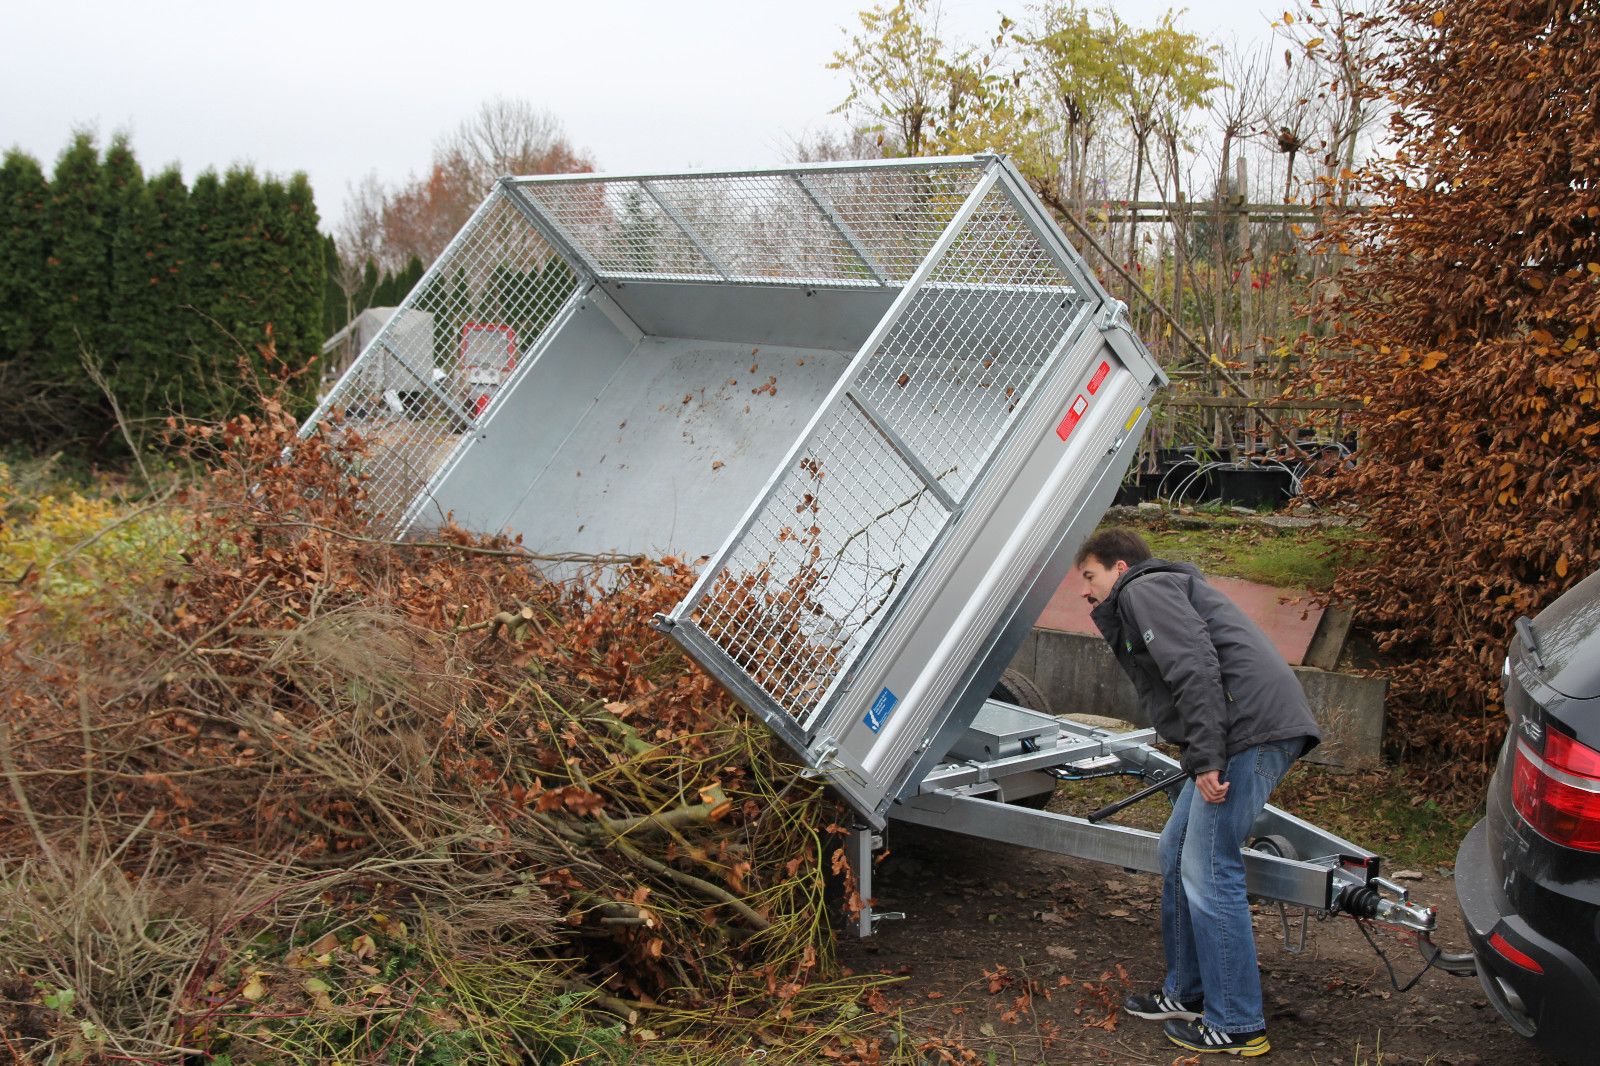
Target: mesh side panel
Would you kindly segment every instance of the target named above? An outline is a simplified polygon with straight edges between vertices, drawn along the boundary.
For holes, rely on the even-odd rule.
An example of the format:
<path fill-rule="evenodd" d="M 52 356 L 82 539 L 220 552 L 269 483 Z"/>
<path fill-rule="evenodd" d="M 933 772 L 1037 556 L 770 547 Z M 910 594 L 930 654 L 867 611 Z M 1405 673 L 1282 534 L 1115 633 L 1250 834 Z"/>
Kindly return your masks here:
<path fill-rule="evenodd" d="M 837 407 L 772 495 L 730 557 L 691 621 L 733 658 L 778 705 L 804 723 L 813 715 L 835 680 L 876 629 L 949 515 L 854 407 Z"/>
<path fill-rule="evenodd" d="M 667 278 L 704 278 L 721 276 L 680 227 L 652 197 L 641 182 L 628 180 L 563 183 L 532 183 L 521 187 L 565 232 L 601 273 L 652 274 Z"/>
<path fill-rule="evenodd" d="M 857 382 L 857 393 L 882 415 L 936 478 L 959 500 L 970 488 L 980 469 L 1002 438 L 1012 414 L 1088 298 L 1074 288 L 1001 192 L 993 192 L 986 198 L 877 351 Z"/>
<path fill-rule="evenodd" d="M 779 174 L 719 178 L 666 180 L 653 184 L 658 194 L 675 208 L 731 276 L 776 280 L 807 279 L 877 283 L 872 271 L 794 177 Z"/>
<path fill-rule="evenodd" d="M 513 369 L 529 352 L 552 317 L 575 288 L 576 276 L 501 193 L 496 191 L 489 203 L 343 376 L 306 428 L 327 424 L 337 432 L 358 436 L 367 446 L 360 472 L 366 477 L 369 511 L 378 527 L 394 528 L 405 510 L 493 404 Z"/>
<path fill-rule="evenodd" d="M 904 283 L 921 264 L 982 175 L 979 169 L 942 168 L 925 170 L 824 171 L 808 175 L 807 181 L 832 205 L 838 216 L 892 282 Z"/>
<path fill-rule="evenodd" d="M 693 238 L 634 180 L 531 182 L 521 185 L 602 274 L 656 275 L 665 278 L 721 278 L 718 266 L 744 281 L 873 283 L 903 283 L 916 270 L 982 174 L 978 167 L 946 167 L 810 172 L 773 174 L 666 178 L 650 182 L 651 189 L 677 213 Z"/>

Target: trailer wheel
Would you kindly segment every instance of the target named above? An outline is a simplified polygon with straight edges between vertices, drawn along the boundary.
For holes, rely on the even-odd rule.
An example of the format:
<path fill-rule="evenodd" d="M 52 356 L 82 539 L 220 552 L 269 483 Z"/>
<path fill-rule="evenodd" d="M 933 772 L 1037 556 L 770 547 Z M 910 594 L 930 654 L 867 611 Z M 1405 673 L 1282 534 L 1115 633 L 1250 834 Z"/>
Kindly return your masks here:
<path fill-rule="evenodd" d="M 1268 834 L 1256 838 L 1250 845 L 1252 850 L 1292 860 L 1297 860 L 1301 857 L 1294 845 L 1284 836 L 1273 834 Z"/>
<path fill-rule="evenodd" d="M 1033 680 L 1014 668 L 1008 668 L 1002 675 L 991 693 L 991 698 L 1045 714 L 1052 714 L 1048 700 Z"/>

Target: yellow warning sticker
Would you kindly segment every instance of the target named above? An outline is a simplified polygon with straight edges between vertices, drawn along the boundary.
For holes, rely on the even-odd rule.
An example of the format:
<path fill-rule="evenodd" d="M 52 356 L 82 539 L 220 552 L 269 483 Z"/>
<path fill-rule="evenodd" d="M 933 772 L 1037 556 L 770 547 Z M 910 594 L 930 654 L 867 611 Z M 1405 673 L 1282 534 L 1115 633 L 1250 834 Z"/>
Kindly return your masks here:
<path fill-rule="evenodd" d="M 1131 430 L 1142 414 L 1144 410 L 1142 407 L 1136 407 L 1125 425 L 1124 430 L 1126 432 Z"/>

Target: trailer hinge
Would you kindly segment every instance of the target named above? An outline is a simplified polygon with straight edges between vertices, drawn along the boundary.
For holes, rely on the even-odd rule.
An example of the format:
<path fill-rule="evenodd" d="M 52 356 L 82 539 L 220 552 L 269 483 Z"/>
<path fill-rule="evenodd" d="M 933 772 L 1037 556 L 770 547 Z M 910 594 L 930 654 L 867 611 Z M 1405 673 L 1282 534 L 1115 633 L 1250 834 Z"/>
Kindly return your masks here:
<path fill-rule="evenodd" d="M 1127 304 L 1121 300 L 1109 299 L 1102 304 L 1096 319 L 1097 328 L 1103 332 L 1108 332 L 1121 326 L 1125 328 L 1125 317 L 1127 310 Z"/>
<path fill-rule="evenodd" d="M 648 624 L 654 630 L 661 633 L 668 634 L 675 628 L 676 622 L 668 614 L 657 612 L 652 617 Z"/>

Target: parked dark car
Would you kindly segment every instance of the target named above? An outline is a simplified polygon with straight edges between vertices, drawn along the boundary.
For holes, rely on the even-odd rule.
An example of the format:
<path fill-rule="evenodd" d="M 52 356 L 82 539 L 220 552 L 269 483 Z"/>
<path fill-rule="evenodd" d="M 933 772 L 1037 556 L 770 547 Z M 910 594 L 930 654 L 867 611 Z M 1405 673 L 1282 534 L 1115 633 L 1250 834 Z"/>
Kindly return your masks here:
<path fill-rule="evenodd" d="M 1517 1031 L 1571 1064 L 1600 1062 L 1600 792 L 1600 572 L 1577 584 L 1531 620 L 1519 618 L 1504 669 L 1504 690 L 1510 730 L 1488 790 L 1485 816 L 1469 833 L 1459 849 L 1456 868 L 1457 893 L 1477 963 L 1479 978 L 1492 1004 Z"/>

